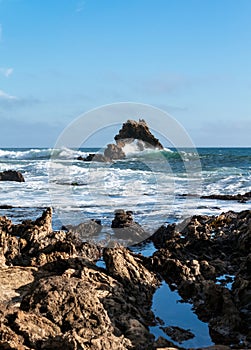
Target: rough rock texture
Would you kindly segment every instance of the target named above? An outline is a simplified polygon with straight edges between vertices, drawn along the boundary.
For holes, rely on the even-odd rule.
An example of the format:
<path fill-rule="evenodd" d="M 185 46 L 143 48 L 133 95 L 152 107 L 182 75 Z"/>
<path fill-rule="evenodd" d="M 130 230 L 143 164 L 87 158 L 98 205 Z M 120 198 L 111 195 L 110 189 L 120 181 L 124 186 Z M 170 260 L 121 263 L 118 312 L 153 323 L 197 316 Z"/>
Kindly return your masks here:
<path fill-rule="evenodd" d="M 0 172 L 0 181 L 12 181 L 21 182 L 25 182 L 23 175 L 20 172 L 11 170 L 7 170 L 7 171 Z"/>
<path fill-rule="evenodd" d="M 34 281 L 34 276 L 37 270 L 36 268 L 30 267 L 25 268 L 17 266 L 10 267 L 0 268 L 0 279 L 1 283 L 0 296 L 0 304 L 7 304 L 11 302 L 14 303 L 18 303 L 21 301 L 22 297 L 29 287 L 29 284 Z"/>
<path fill-rule="evenodd" d="M 74 256 L 79 256 L 91 260 L 97 260 L 100 256 L 100 249 L 98 246 L 82 241 L 78 233 L 59 231 L 53 232 L 51 223 L 52 219 L 52 212 L 51 207 L 44 211 L 41 217 L 34 221 L 27 220 L 18 225 L 13 225 L 11 221 L 5 217 L 0 217 L 0 263 L 9 265 L 30 266 L 42 266 L 49 262 L 52 262 L 63 258 L 64 259 Z"/>
<path fill-rule="evenodd" d="M 192 303 L 197 314 L 201 320 L 208 322 L 211 336 L 217 345 L 203 349 L 214 350 L 251 349 L 251 254 L 250 250 L 251 238 L 251 211 L 244 211 L 240 213 L 228 212 L 215 217 L 203 216 L 195 216 L 188 220 L 181 231 L 177 225 L 162 226 L 152 238 L 159 249 L 149 258 L 133 253 L 124 247 L 104 248 L 103 253 L 106 269 L 97 267 L 95 263 L 101 254 L 101 248 L 82 241 L 77 232 L 53 232 L 51 225 L 52 212 L 49 207 L 41 217 L 34 221 L 27 220 L 17 226 L 5 217 L 0 217 L 0 349 L 17 349 L 21 350 L 60 349 L 121 350 L 183 349 L 162 338 L 154 339 L 149 330 L 149 326 L 157 324 L 151 309 L 152 296 L 159 284 L 160 275 L 170 284 L 175 284 L 182 298 Z M 193 335 L 181 329 L 164 325 L 163 330 L 179 342 Z M 121 211 L 115 221 L 115 225 L 130 225 L 133 213 Z M 229 282 L 233 282 L 232 287 L 226 287 Z M 218 280 L 223 274 L 225 279 Z"/>
<path fill-rule="evenodd" d="M 137 140 L 137 145 L 140 152 L 147 148 L 155 148 L 162 149 L 164 148 L 158 139 L 151 133 L 147 124 L 143 119 L 139 119 L 139 121 L 129 120 L 125 123 L 123 125 L 118 134 L 114 138 L 117 144 L 108 144 L 104 151 L 104 155 L 100 154 L 90 154 L 86 157 L 80 156 L 76 159 L 86 161 L 109 162 L 116 160 L 125 159 L 126 155 L 123 149 L 126 144 L 129 144 Z"/>
<path fill-rule="evenodd" d="M 147 124 L 142 118 L 138 122 L 134 120 L 129 120 L 125 123 L 123 125 L 119 132 L 114 138 L 118 145 L 121 140 L 124 142 L 127 140 L 130 142 L 129 140 L 139 140 L 143 141 L 148 144 L 147 145 L 148 147 L 151 146 L 155 148 L 163 149 L 163 147 L 158 139 L 154 137 L 155 136 L 151 133 Z"/>
<path fill-rule="evenodd" d="M 250 281 L 251 267 L 251 211 L 236 213 L 230 211 L 217 216 L 195 216 L 186 222 L 186 227 L 179 231 L 179 226 L 173 225 L 163 226 L 152 236 L 152 240 L 159 249 L 152 257 L 146 259 L 148 267 L 161 274 L 169 284 L 175 284 L 183 299 L 192 303 L 197 314 L 201 320 L 209 323 L 210 334 L 215 344 L 234 344 L 239 348 L 241 341 L 244 348 L 251 348 L 251 285 Z M 227 282 L 234 280 L 232 287 L 227 287 Z M 220 276 L 225 276 L 221 281 Z"/>
<path fill-rule="evenodd" d="M 115 237 L 126 240 L 128 243 L 128 240 L 131 244 L 135 243 L 138 243 L 144 240 L 149 236 L 139 224 L 133 220 L 133 212 L 131 211 L 126 211 L 122 209 L 120 209 L 115 211 L 115 216 L 111 226 L 112 227 L 115 234 Z"/>
<path fill-rule="evenodd" d="M 154 316 L 151 311 L 151 298 L 158 284 L 158 279 L 154 273 L 149 271 L 143 266 L 143 259 L 124 248 L 107 248 L 104 255 L 107 263 L 107 270 L 97 267 L 94 263 L 100 256 L 100 249 L 87 243 L 82 242 L 76 234 L 61 231 L 53 232 L 51 226 L 51 211 L 49 207 L 40 218 L 34 221 L 25 221 L 21 224 L 15 225 L 5 217 L 0 218 L 1 251 L 7 265 L 23 265 L 21 266 L 9 266 L 0 268 L 0 349 L 85 349 L 102 350 L 153 349 L 154 338 L 149 331 L 148 325 L 154 322 Z"/>
<path fill-rule="evenodd" d="M 185 330 L 179 327 L 175 326 L 176 327 L 170 326 L 168 327 L 161 327 L 162 330 L 175 341 L 182 343 L 183 341 L 188 340 L 194 338 L 194 334 L 189 330 Z"/>
<path fill-rule="evenodd" d="M 66 230 L 78 235 L 81 239 L 88 238 L 95 236 L 100 232 L 102 228 L 100 220 L 88 220 L 90 221 L 86 222 L 80 224 L 76 226 L 68 225 L 62 228 L 62 229 L 66 229 Z"/>

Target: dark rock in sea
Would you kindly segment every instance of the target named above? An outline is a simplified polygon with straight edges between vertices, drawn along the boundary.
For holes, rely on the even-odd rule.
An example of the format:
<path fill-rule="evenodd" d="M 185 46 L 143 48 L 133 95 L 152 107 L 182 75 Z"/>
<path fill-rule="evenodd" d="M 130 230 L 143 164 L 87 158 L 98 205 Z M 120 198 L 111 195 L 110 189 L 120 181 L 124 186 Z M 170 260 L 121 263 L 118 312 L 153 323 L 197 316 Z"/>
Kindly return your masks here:
<path fill-rule="evenodd" d="M 25 180 L 23 176 L 20 172 L 11 170 L 7 170 L 7 171 L 0 172 L 0 181 L 10 181 L 21 182 L 25 182 Z"/>
<path fill-rule="evenodd" d="M 236 200 L 242 203 L 244 203 L 249 200 L 251 199 L 251 192 L 248 192 L 244 194 L 228 195 L 220 194 L 216 194 L 201 196 L 202 199 L 208 199 L 225 200 Z"/>
<path fill-rule="evenodd" d="M 116 160 L 125 159 L 126 155 L 123 149 L 124 146 L 133 142 L 136 140 L 138 149 L 142 151 L 146 148 L 155 148 L 162 149 L 164 148 L 158 139 L 151 133 L 147 124 L 145 121 L 140 119 L 139 121 L 129 120 L 125 123 L 123 125 L 118 134 L 114 138 L 117 144 L 108 144 L 104 151 L 104 155 L 98 153 L 96 154 L 92 153 L 85 157 L 79 156 L 76 160 L 89 161 L 106 162 L 110 162 Z"/>
<path fill-rule="evenodd" d="M 66 230 L 78 235 L 80 239 L 89 238 L 95 236 L 99 233 L 100 233 L 102 229 L 101 220 L 94 220 L 92 219 L 87 222 L 82 223 L 76 226 L 68 225 L 62 227 L 62 229 L 66 229 Z"/>
<path fill-rule="evenodd" d="M 168 327 L 160 327 L 167 335 L 171 337 L 171 339 L 179 343 L 181 343 L 184 341 L 194 338 L 194 334 L 189 330 L 186 330 L 176 326 L 170 326 Z"/>
<path fill-rule="evenodd" d="M 147 124 L 143 119 L 139 119 L 139 121 L 138 122 L 134 120 L 129 120 L 125 123 L 123 125 L 119 132 L 114 138 L 118 145 L 121 141 L 124 142 L 130 142 L 136 140 L 140 140 L 146 143 L 148 147 L 153 146 L 151 147 L 156 148 L 163 149 L 163 147 L 159 140 L 156 138 L 154 136 L 149 129 L 148 125 Z"/>
<path fill-rule="evenodd" d="M 0 205 L 0 209 L 6 209 L 6 210 L 14 208 L 13 206 L 9 205 Z"/>
<path fill-rule="evenodd" d="M 90 154 L 86 157 L 79 156 L 77 159 L 78 160 L 89 162 L 93 161 L 100 162 L 109 162 L 110 160 L 109 156 L 108 158 L 102 154 L 98 153 L 92 153 Z"/>
<path fill-rule="evenodd" d="M 120 209 L 115 211 L 115 216 L 111 226 L 113 229 L 116 238 L 123 239 L 127 241 L 130 241 L 131 244 L 136 243 L 138 243 L 146 239 L 149 235 L 138 223 L 133 221 L 133 212 L 131 211 L 126 211 L 122 209 Z"/>

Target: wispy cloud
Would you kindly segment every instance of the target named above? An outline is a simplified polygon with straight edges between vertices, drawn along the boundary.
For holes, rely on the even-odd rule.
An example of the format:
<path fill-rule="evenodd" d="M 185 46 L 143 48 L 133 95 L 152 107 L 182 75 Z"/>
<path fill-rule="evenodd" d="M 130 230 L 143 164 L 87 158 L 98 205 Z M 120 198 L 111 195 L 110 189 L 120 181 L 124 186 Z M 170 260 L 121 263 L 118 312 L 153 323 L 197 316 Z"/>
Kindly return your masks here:
<path fill-rule="evenodd" d="M 40 100 L 31 96 L 30 97 L 22 98 L 9 94 L 6 92 L 2 90 L 0 90 L 0 108 L 3 109 L 11 109 L 21 107 L 25 107 L 33 105 L 41 102 Z"/>
<path fill-rule="evenodd" d="M 7 93 L 2 90 L 0 90 L 0 101 L 18 101 L 18 98 L 15 96 L 11 95 Z"/>
<path fill-rule="evenodd" d="M 8 78 L 12 73 L 13 73 L 14 69 L 9 67 L 9 68 L 0 67 L 0 74 L 1 74 Z"/>
<path fill-rule="evenodd" d="M 82 12 L 84 10 L 85 6 L 85 1 L 79 1 L 77 4 L 76 8 L 76 12 Z"/>

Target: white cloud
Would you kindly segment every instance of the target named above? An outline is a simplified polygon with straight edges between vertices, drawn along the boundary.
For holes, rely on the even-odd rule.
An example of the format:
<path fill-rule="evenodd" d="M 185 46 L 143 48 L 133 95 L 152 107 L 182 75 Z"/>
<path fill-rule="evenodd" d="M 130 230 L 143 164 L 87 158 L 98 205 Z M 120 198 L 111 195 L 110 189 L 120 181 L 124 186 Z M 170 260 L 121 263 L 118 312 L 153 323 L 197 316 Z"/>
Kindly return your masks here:
<path fill-rule="evenodd" d="M 14 69 L 12 68 L 6 68 L 0 67 L 0 73 L 6 77 L 8 78 L 13 72 Z"/>
<path fill-rule="evenodd" d="M 0 100 L 9 101 L 14 101 L 12 100 L 16 101 L 19 99 L 15 96 L 10 95 L 2 90 L 0 90 Z"/>

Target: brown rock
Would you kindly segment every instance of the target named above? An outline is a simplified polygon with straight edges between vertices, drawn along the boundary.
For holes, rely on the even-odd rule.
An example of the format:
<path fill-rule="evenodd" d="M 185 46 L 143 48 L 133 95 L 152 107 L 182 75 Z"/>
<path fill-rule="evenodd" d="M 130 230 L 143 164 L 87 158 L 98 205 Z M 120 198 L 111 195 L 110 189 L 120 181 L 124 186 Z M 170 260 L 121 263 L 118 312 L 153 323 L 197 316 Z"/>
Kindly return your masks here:
<path fill-rule="evenodd" d="M 23 175 L 20 172 L 11 170 L 7 170 L 7 171 L 0 172 L 0 181 L 12 181 L 21 182 L 25 182 Z"/>
<path fill-rule="evenodd" d="M 151 133 L 147 124 L 144 120 L 139 120 L 138 122 L 134 120 L 128 120 L 127 122 L 123 124 L 122 128 L 119 131 L 119 132 L 114 138 L 117 143 L 122 142 L 120 141 L 125 142 L 125 140 L 139 140 L 143 141 L 147 144 L 146 147 L 151 147 L 156 148 L 163 149 L 163 147 L 158 139 L 154 137 L 155 136 Z"/>

